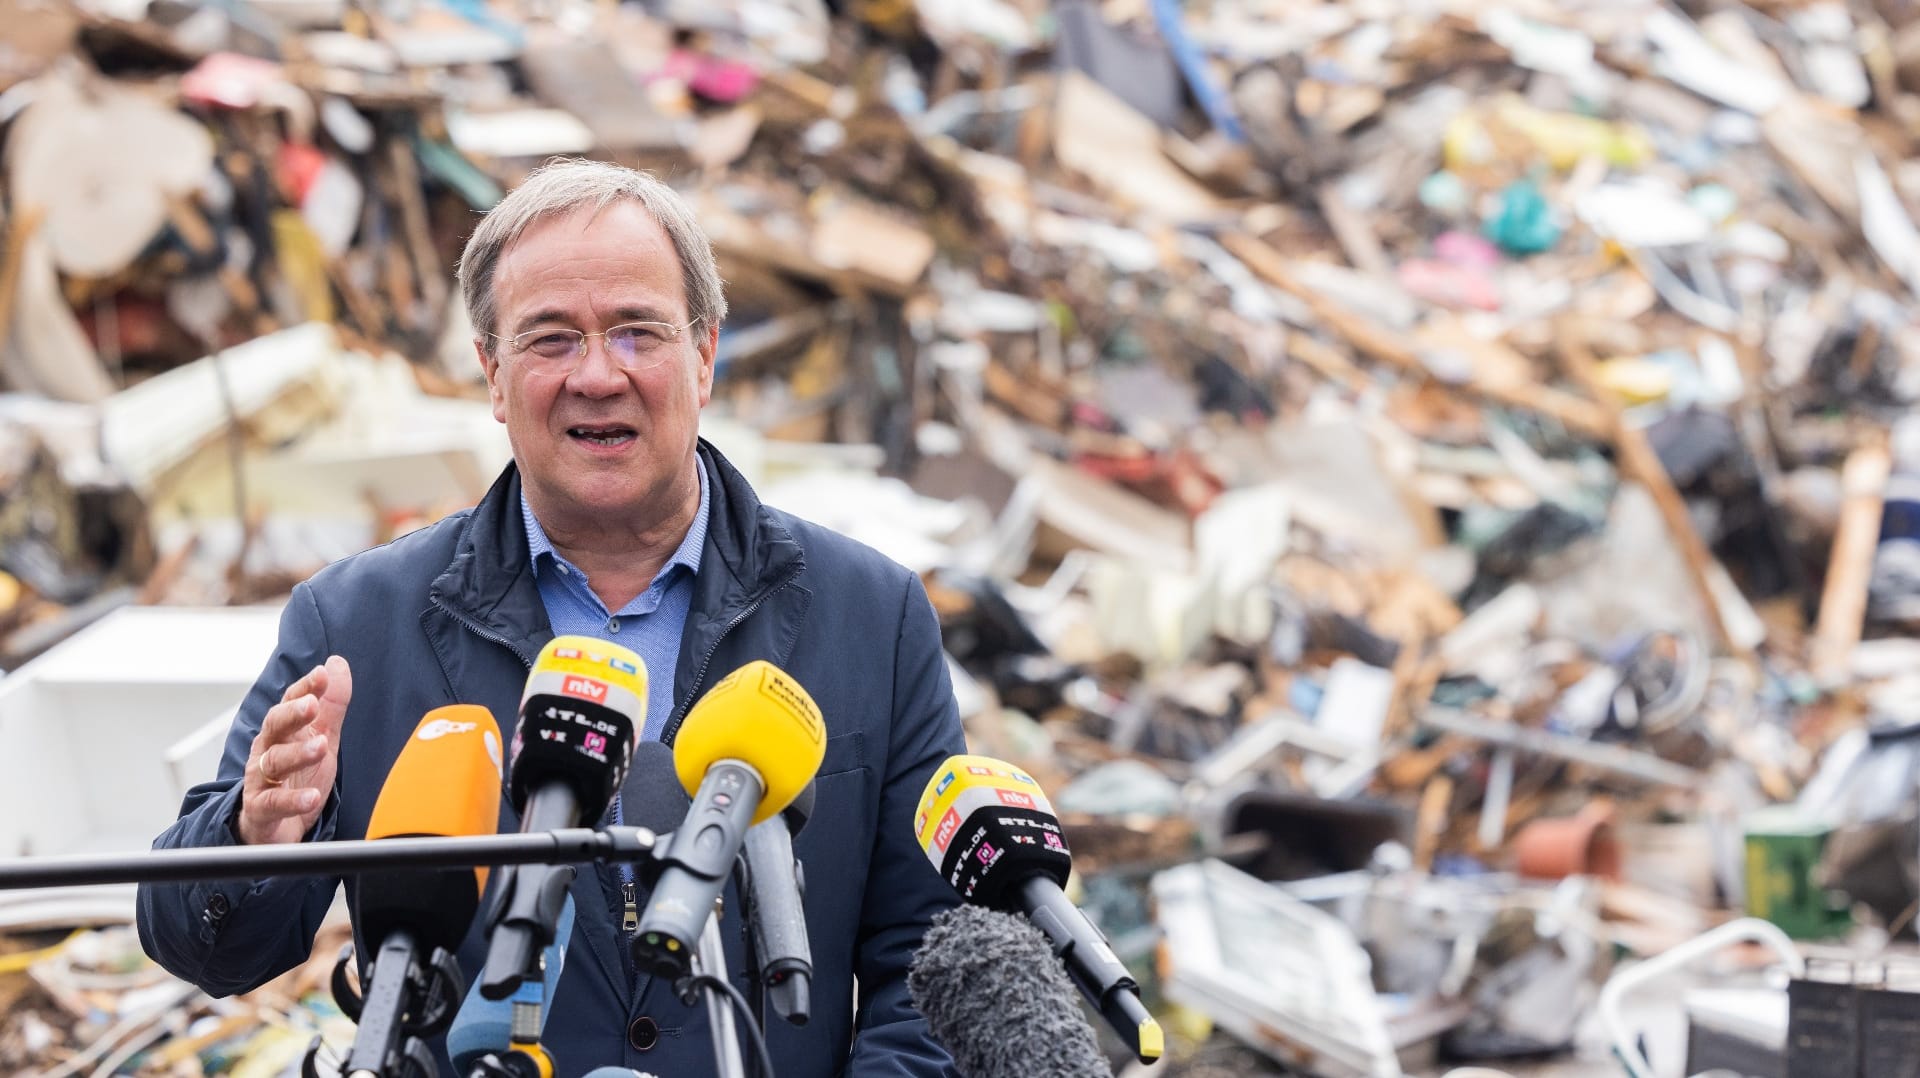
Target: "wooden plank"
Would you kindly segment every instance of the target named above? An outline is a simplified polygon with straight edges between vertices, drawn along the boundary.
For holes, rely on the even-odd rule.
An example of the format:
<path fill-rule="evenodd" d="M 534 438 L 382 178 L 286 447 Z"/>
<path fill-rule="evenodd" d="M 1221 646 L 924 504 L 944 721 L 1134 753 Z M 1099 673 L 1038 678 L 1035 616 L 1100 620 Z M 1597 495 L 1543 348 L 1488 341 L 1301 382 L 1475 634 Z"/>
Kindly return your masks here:
<path fill-rule="evenodd" d="M 426 307 L 425 321 L 412 328 L 425 329 L 437 325 L 444 312 L 447 295 L 446 277 L 431 235 L 423 191 L 411 141 L 397 138 L 389 141 L 389 160 L 395 196 L 399 203 L 404 233 Z"/>
<path fill-rule="evenodd" d="M 1441 839 L 1448 828 L 1454 791 L 1454 781 L 1446 774 L 1436 774 L 1423 788 L 1416 816 L 1414 866 L 1422 871 L 1431 870 Z"/>
<path fill-rule="evenodd" d="M 12 318 L 27 244 L 44 220 L 44 211 L 37 206 L 27 208 L 15 215 L 6 233 L 4 256 L 0 261 L 0 350 L 4 350 L 11 331 Z"/>
<path fill-rule="evenodd" d="M 1860 640 L 1868 599 L 1868 591 L 1884 508 L 1884 493 L 1891 471 L 1891 455 L 1886 443 L 1876 440 L 1854 450 L 1846 460 L 1842 474 L 1843 502 L 1828 565 L 1812 646 L 1812 673 L 1822 685 L 1838 685 L 1846 680 L 1853 650 Z"/>
<path fill-rule="evenodd" d="M 1288 267 L 1284 258 L 1269 246 L 1249 236 L 1228 233 L 1218 237 L 1221 244 L 1262 278 L 1302 300 L 1326 327 L 1368 357 L 1490 403 L 1547 416 L 1581 436 L 1603 440 L 1610 434 L 1606 414 L 1591 402 L 1566 392 L 1530 383 L 1493 383 L 1476 374 L 1463 383 L 1439 382 L 1421 359 L 1418 347 L 1404 335 L 1379 326 L 1301 282 Z"/>
<path fill-rule="evenodd" d="M 1601 380 L 1581 323 L 1566 320 L 1558 326 L 1556 335 L 1561 355 L 1573 375 L 1582 381 L 1606 413 L 1620 477 L 1641 484 L 1652 497 L 1669 534 L 1681 554 L 1696 593 L 1718 642 L 1732 654 L 1750 658 L 1750 650 L 1739 646 L 1731 636 L 1712 583 L 1717 567 L 1710 549 L 1696 529 L 1687 506 L 1643 432 L 1625 421 L 1619 402 Z"/>
<path fill-rule="evenodd" d="M 1303 331 L 1290 330 L 1287 335 L 1286 348 L 1288 355 L 1328 381 L 1336 383 L 1355 393 L 1364 392 L 1371 384 L 1364 373 L 1337 349 Z"/>
<path fill-rule="evenodd" d="M 1377 278 L 1388 288 L 1399 289 L 1391 262 L 1365 215 L 1347 205 L 1339 192 L 1337 184 L 1329 182 L 1321 185 L 1316 191 L 1316 201 L 1336 240 L 1354 268 Z"/>

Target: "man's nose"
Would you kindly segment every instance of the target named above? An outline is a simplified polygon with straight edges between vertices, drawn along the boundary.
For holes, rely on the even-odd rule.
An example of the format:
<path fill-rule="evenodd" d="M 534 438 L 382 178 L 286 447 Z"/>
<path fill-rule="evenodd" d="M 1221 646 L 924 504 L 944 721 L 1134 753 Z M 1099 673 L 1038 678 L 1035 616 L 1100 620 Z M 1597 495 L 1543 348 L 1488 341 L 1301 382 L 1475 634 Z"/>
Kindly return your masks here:
<path fill-rule="evenodd" d="M 608 349 L 605 336 L 595 335 L 582 338 L 583 354 L 578 356 L 567 380 L 567 388 L 583 395 L 600 397 L 615 395 L 627 386 L 625 372 Z"/>

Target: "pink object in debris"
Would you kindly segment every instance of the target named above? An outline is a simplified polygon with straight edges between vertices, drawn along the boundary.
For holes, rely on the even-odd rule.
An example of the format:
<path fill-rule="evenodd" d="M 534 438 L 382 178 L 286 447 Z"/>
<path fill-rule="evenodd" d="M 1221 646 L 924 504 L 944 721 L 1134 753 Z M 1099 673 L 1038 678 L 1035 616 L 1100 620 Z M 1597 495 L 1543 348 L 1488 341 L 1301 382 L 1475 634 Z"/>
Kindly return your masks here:
<path fill-rule="evenodd" d="M 1467 232 L 1452 230 L 1442 234 L 1434 240 L 1434 256 L 1441 261 L 1458 266 L 1491 269 L 1501 264 L 1502 256 L 1496 245 L 1482 236 Z"/>
<path fill-rule="evenodd" d="M 1429 302 L 1452 308 L 1470 308 L 1492 311 L 1501 307 L 1500 289 L 1488 267 L 1451 264 L 1433 259 L 1415 259 L 1402 263 L 1396 271 L 1403 288 L 1416 297 Z"/>
<path fill-rule="evenodd" d="M 743 62 L 721 59 L 679 48 L 672 53 L 663 67 L 654 77 L 665 77 L 684 82 L 693 93 L 709 101 L 726 104 L 738 102 L 752 92 L 759 82 L 758 72 L 751 66 Z"/>
<path fill-rule="evenodd" d="M 183 100 L 196 105 L 234 109 L 248 109 L 259 105 L 275 87 L 286 83 L 281 65 L 275 62 L 230 52 L 210 54 L 180 79 L 179 90 Z"/>

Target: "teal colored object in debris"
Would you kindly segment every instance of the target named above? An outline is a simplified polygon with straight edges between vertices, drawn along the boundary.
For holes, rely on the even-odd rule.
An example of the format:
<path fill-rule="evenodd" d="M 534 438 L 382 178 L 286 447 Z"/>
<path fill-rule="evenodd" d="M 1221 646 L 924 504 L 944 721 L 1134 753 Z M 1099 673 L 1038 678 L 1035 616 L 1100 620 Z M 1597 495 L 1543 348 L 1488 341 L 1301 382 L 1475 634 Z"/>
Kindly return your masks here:
<path fill-rule="evenodd" d="M 1524 256 L 1545 252 L 1556 244 L 1562 233 L 1562 229 L 1538 184 L 1531 179 L 1522 179 L 1508 186 L 1501 194 L 1497 213 L 1485 223 L 1483 233 L 1509 255 Z"/>
<path fill-rule="evenodd" d="M 1434 173 L 1422 181 L 1418 193 L 1419 200 L 1429 210 L 1447 217 L 1463 217 L 1470 208 L 1472 197 L 1465 183 L 1454 173 L 1443 170 Z"/>

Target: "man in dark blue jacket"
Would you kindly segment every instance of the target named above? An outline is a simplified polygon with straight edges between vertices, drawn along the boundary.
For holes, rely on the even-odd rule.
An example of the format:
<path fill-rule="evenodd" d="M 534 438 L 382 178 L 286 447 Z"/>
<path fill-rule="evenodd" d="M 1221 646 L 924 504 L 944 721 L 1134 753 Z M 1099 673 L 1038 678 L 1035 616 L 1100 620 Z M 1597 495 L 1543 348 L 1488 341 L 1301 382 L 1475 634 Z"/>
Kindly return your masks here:
<path fill-rule="evenodd" d="M 682 199 L 650 175 L 578 160 L 540 169 L 480 222 L 461 260 L 460 276 L 496 418 L 507 426 L 515 461 L 474 509 L 329 567 L 295 589 L 282 618 L 278 649 L 238 712 L 217 778 L 189 793 L 179 821 L 155 842 L 163 848 L 361 838 L 385 775 L 421 715 L 444 703 L 482 703 L 508 725 L 534 655 L 558 632 L 616 639 L 649 661 L 648 738 L 670 744 L 690 704 L 718 679 L 752 659 L 767 659 L 794 675 L 821 706 L 829 734 L 812 820 L 795 842 L 807 879 L 805 906 L 815 970 L 813 1021 L 801 1028 L 771 1020 L 767 1035 L 782 1078 L 951 1075 L 951 1064 L 908 1001 L 905 972 L 930 918 L 956 898 L 923 857 L 910 831 L 918 796 L 938 762 L 964 748 L 932 608 L 916 576 L 853 541 L 760 504 L 749 485 L 697 432 L 699 410 L 709 401 L 724 298 L 709 244 Z M 666 985 L 635 971 L 619 917 L 631 894 L 618 868 L 583 868 L 573 885 L 577 921 L 544 1039 L 562 1078 L 611 1064 L 678 1078 L 714 1073 L 704 1008 L 683 1006 Z M 167 969 L 217 995 L 248 991 L 307 958 L 338 879 L 288 879 L 142 887 L 137 921 L 145 948 Z M 459 955 L 471 978 L 485 946 L 477 925 Z M 736 981 L 743 970 L 737 916 L 725 934 Z M 503 802 L 501 830 L 520 825 Z"/>

